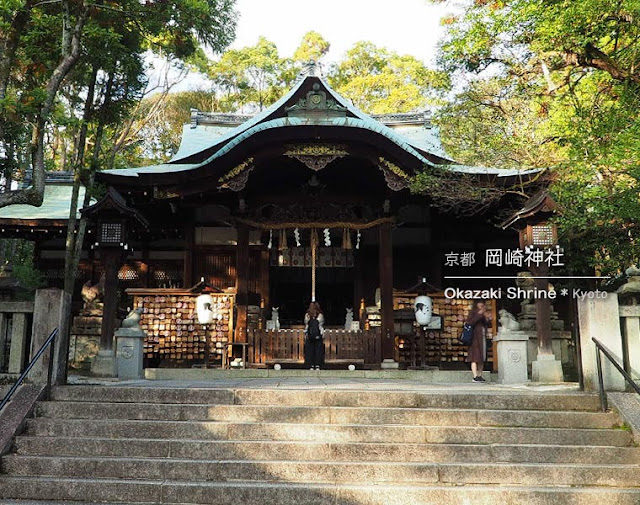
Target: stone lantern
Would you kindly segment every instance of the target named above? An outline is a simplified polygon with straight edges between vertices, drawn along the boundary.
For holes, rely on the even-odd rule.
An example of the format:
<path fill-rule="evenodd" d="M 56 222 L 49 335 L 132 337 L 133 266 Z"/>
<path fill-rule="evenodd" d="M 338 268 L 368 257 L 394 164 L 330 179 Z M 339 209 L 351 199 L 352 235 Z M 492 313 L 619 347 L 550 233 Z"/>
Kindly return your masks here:
<path fill-rule="evenodd" d="M 504 229 L 512 227 L 519 231 L 520 247 L 525 250 L 536 249 L 548 249 L 558 246 L 556 225 L 550 220 L 559 209 L 557 204 L 546 191 L 541 191 L 526 201 L 522 208 L 500 226 Z M 537 359 L 532 362 L 532 379 L 536 382 L 560 382 L 564 380 L 561 361 L 556 359 L 552 348 L 551 325 L 551 307 L 548 297 L 535 296 L 536 318 L 536 329 L 538 341 L 538 352 Z M 538 264 L 531 264 L 529 268 L 533 276 L 533 281 L 537 293 L 548 292 L 549 265 L 545 260 Z"/>

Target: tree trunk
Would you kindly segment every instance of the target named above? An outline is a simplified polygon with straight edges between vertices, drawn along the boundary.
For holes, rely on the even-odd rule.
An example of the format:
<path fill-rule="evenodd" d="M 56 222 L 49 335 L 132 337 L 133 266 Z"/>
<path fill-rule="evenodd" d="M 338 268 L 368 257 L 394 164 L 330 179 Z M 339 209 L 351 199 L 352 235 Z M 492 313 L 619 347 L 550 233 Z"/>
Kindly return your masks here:
<path fill-rule="evenodd" d="M 92 115 L 98 69 L 94 65 L 87 92 L 78 142 L 74 160 L 74 181 L 71 200 L 65 251 L 65 265 L 64 292 L 69 295 L 68 299 L 72 301 L 75 284 L 75 276 L 81 257 L 86 225 L 86 218 L 82 216 L 76 228 L 80 186 L 82 181 L 82 172 L 84 165 L 88 124 Z M 71 305 L 67 304 L 65 308 L 59 335 L 61 342 L 60 348 L 62 352 L 58 356 L 56 380 L 57 384 L 66 384 L 67 372 L 67 359 L 69 343 L 69 334 L 71 318 Z M 82 208 L 88 206 L 90 202 L 90 197 L 93 181 L 92 173 L 86 186 Z"/>

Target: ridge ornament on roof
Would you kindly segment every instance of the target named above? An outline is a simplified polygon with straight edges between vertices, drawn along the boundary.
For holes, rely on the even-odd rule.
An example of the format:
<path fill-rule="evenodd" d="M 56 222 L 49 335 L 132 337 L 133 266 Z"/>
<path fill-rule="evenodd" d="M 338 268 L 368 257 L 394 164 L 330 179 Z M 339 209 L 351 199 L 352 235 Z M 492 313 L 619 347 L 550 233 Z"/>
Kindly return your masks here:
<path fill-rule="evenodd" d="M 307 117 L 311 114 L 323 113 L 328 117 L 345 117 L 347 113 L 347 108 L 337 103 L 336 100 L 327 97 L 326 91 L 322 91 L 319 83 L 314 83 L 311 90 L 307 92 L 306 97 L 299 99 L 298 103 L 285 109 L 287 113 L 288 117 Z"/>

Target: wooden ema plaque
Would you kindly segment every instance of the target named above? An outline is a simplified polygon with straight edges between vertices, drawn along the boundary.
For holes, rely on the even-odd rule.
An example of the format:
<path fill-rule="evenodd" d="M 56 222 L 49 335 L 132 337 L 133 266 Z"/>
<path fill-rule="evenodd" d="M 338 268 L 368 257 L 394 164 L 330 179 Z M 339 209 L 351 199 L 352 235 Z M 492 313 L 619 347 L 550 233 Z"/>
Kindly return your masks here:
<path fill-rule="evenodd" d="M 209 358 L 211 363 L 222 360 L 224 349 L 228 343 L 232 342 L 233 328 L 233 312 L 236 294 L 228 293 L 210 293 L 216 306 L 216 312 L 221 315 L 208 325 L 199 325 L 196 310 L 196 299 L 199 294 L 180 289 L 127 289 L 127 294 L 133 296 L 135 308 L 142 308 L 140 326 L 147 334 L 144 345 L 144 355 L 147 360 L 153 360 L 161 366 L 173 365 L 187 367 L 205 362 L 206 337 L 205 330 L 209 338 Z"/>
<path fill-rule="evenodd" d="M 460 344 L 458 339 L 462 332 L 463 326 L 473 305 L 473 300 L 445 298 L 442 293 L 430 294 L 433 304 L 433 313 L 443 317 L 443 327 L 442 331 L 434 330 L 426 330 L 424 339 L 420 338 L 420 329 L 415 322 L 413 328 L 415 336 L 411 338 L 407 335 L 398 336 L 398 349 L 400 361 L 407 362 L 417 361 L 433 364 L 451 362 L 464 362 L 468 352 L 468 348 Z M 487 344 L 488 362 L 493 362 L 493 337 L 497 331 L 497 313 L 495 300 L 485 300 L 487 307 L 493 318 L 491 326 L 487 330 Z M 394 309 L 413 309 L 413 301 L 417 295 L 394 292 Z M 411 349 L 414 344 L 418 349 Z"/>

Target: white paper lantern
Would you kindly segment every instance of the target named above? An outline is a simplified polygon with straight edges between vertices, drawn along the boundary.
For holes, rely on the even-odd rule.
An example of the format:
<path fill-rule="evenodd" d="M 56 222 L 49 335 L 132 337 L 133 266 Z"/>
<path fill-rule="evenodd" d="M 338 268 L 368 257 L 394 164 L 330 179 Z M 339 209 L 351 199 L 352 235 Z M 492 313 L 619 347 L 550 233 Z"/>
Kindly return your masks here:
<path fill-rule="evenodd" d="M 274 366 L 274 370 L 278 371 L 281 370 L 281 365 L 279 364 L 275 364 Z"/>
<path fill-rule="evenodd" d="M 356 369 L 355 365 L 351 364 L 348 366 L 348 370 L 350 371 L 354 371 Z"/>
<path fill-rule="evenodd" d="M 198 296 L 196 300 L 196 310 L 199 324 L 210 324 L 213 320 L 215 316 L 213 308 L 213 297 L 208 294 L 203 294 Z"/>
<path fill-rule="evenodd" d="M 420 326 L 427 326 L 430 322 L 432 318 L 433 306 L 431 298 L 425 295 L 422 295 L 415 298 L 414 303 L 415 316 L 416 320 Z"/>

